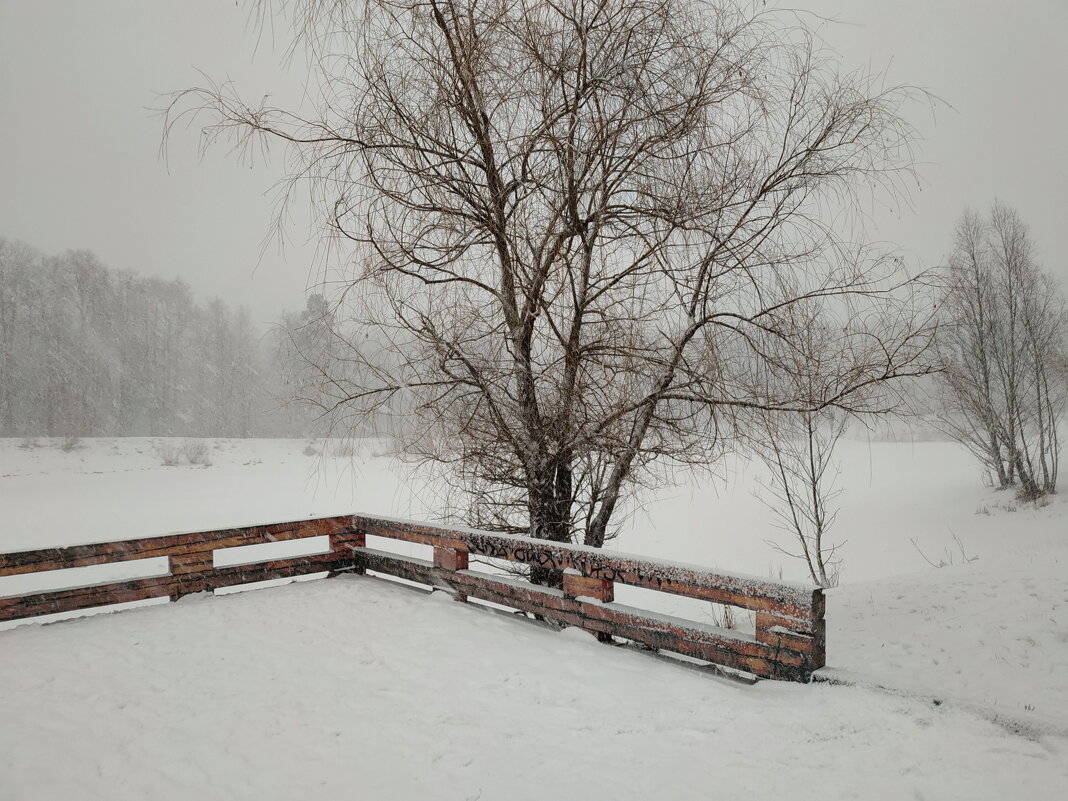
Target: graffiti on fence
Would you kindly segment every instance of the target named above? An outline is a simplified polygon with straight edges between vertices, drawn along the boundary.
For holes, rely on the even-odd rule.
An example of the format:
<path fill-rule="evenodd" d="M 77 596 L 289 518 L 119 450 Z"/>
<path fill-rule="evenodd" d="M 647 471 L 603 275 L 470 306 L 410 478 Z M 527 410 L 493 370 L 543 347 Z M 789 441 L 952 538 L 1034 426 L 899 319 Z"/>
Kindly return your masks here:
<path fill-rule="evenodd" d="M 553 543 L 539 544 L 516 544 L 492 535 L 469 535 L 465 538 L 470 552 L 489 557 L 524 563 L 551 570 L 577 569 L 585 576 L 607 580 L 646 584 L 651 583 L 661 586 L 665 579 L 656 573 L 649 575 L 635 568 L 617 567 L 592 554 L 556 548 Z"/>

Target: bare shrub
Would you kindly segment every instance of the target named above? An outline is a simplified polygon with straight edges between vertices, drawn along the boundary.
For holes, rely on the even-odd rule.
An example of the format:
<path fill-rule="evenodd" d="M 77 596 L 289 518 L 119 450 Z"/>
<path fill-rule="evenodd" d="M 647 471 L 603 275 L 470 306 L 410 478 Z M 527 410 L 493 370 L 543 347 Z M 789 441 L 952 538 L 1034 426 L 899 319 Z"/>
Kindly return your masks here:
<path fill-rule="evenodd" d="M 181 462 L 182 455 L 181 450 L 176 444 L 168 443 L 157 443 L 155 447 L 155 451 L 157 455 L 161 460 L 162 465 L 167 466 L 178 466 Z"/>
<path fill-rule="evenodd" d="M 918 544 L 918 537 L 910 538 L 910 541 L 923 560 L 933 567 L 938 569 L 959 564 L 967 564 L 978 560 L 979 555 L 971 556 L 967 554 L 964 544 L 957 535 L 953 533 L 953 538 L 960 556 L 950 550 L 948 546 L 944 547 L 942 556 L 934 559 L 928 557 Z"/>
<path fill-rule="evenodd" d="M 711 612 L 712 624 L 717 627 L 730 630 L 734 630 L 738 628 L 737 614 L 733 606 L 726 604 L 711 604 Z"/>
<path fill-rule="evenodd" d="M 209 457 L 209 446 L 205 441 L 196 439 L 186 439 L 182 444 L 181 449 L 181 453 L 189 464 L 194 465 L 211 466 L 212 463 Z"/>

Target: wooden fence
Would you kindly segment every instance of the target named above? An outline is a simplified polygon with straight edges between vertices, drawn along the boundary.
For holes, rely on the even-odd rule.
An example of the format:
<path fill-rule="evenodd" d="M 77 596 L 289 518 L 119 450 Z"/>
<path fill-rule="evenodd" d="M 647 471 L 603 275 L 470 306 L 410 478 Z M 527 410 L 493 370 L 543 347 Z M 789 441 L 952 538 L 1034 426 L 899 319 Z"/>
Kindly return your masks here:
<path fill-rule="evenodd" d="M 616 637 L 700 659 L 767 678 L 806 681 L 825 663 L 825 600 L 822 591 L 805 585 L 764 580 L 757 577 L 713 572 L 697 567 L 614 552 L 520 537 L 356 515 L 133 540 L 0 554 L 0 577 L 166 556 L 169 568 L 166 575 L 0 597 L 0 621 L 161 597 L 175 600 L 184 595 L 253 582 L 311 574 L 373 571 L 448 590 L 459 599 L 476 598 L 581 627 L 605 639 Z M 618 583 L 742 608 L 756 613 L 754 636 L 614 603 L 614 586 Z M 329 535 L 329 550 L 314 554 L 216 568 L 213 553 L 217 549 Z M 564 571 L 563 590 L 534 585 L 519 579 L 468 570 L 471 555 Z M 367 535 L 433 546 L 433 562 L 366 548 Z"/>

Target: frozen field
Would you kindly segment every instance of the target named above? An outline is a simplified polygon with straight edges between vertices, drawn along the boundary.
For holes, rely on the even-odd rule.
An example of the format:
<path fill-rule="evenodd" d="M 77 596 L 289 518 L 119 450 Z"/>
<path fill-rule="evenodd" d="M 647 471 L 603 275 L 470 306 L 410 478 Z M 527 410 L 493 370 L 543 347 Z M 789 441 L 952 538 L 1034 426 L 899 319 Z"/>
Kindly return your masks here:
<path fill-rule="evenodd" d="M 1068 514 L 1062 496 L 1043 508 L 1019 506 L 1008 496 L 984 489 L 967 457 L 951 444 L 842 443 L 842 510 L 835 532 L 845 542 L 843 585 L 828 593 L 828 668 L 820 673 L 858 686 L 741 684 L 710 678 L 570 631 L 558 633 L 366 578 L 347 577 L 227 597 L 182 599 L 178 604 L 48 626 L 23 626 L 0 634 L 0 799 L 546 798 L 705 798 L 743 792 L 751 798 L 1062 798 L 1068 785 Z M 211 441 L 209 466 L 164 467 L 152 440 L 91 440 L 67 454 L 45 440 L 27 450 L 16 440 L 0 440 L 0 551 L 125 538 L 355 511 L 433 519 L 434 497 L 369 444 L 356 457 L 304 454 L 304 441 Z M 734 570 L 801 578 L 799 567 L 769 548 L 770 514 L 751 496 L 760 474 L 741 462 L 731 462 L 724 483 L 693 482 L 651 498 L 615 543 L 620 549 Z"/>

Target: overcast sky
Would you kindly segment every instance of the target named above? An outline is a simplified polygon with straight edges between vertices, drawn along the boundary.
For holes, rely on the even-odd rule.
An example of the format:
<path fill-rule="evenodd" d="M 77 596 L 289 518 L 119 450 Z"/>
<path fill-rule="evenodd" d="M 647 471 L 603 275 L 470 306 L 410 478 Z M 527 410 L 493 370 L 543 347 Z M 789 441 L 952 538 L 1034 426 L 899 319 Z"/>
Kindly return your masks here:
<path fill-rule="evenodd" d="M 231 0 L 97 0 L 0 0 L 0 237 L 20 239 L 50 254 L 74 247 L 92 249 L 109 266 L 167 278 L 184 277 L 201 300 L 215 295 L 250 307 L 257 321 L 273 321 L 283 308 L 301 308 L 314 252 L 299 221 L 293 229 L 297 241 L 282 253 L 273 242 L 260 254 L 272 217 L 271 185 L 282 175 L 280 159 L 250 168 L 219 149 L 200 162 L 195 131 L 176 137 L 168 166 L 158 159 L 161 122 L 149 109 L 160 104 L 157 94 L 200 83 L 199 69 L 215 78 L 231 78 L 249 99 L 270 93 L 282 101 L 298 97 L 301 76 L 279 67 L 281 42 L 257 41 L 246 26 L 246 7 Z M 874 210 L 875 237 L 896 243 L 922 267 L 939 263 L 951 245 L 954 224 L 965 205 L 985 209 L 995 197 L 1016 206 L 1031 226 L 1042 263 L 1068 283 L 1068 224 L 1064 200 L 1068 177 L 1068 65 L 1063 38 L 1068 27 L 1067 0 L 798 0 L 790 4 L 837 20 L 821 32 L 841 55 L 845 66 L 887 70 L 890 83 L 909 83 L 928 89 L 950 105 L 934 109 L 918 104 L 909 114 L 924 137 L 919 149 L 921 181 L 910 208 Z"/>

